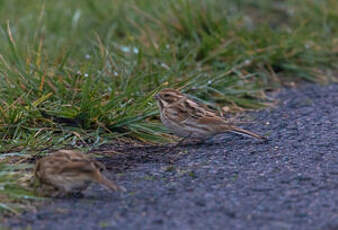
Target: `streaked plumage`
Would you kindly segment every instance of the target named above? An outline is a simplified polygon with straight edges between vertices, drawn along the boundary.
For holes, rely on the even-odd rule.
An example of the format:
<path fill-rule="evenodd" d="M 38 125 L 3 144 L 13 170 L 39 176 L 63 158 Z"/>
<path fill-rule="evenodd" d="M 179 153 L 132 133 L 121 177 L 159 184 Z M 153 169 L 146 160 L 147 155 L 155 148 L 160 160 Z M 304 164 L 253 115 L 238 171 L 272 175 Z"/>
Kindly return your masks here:
<path fill-rule="evenodd" d="M 251 136 L 258 139 L 266 139 L 266 138 L 257 134 L 240 128 L 228 122 L 205 105 L 196 102 L 188 98 L 188 97 L 176 90 L 167 88 L 162 90 L 157 94 L 155 96 L 160 112 L 160 116 L 162 123 L 176 135 L 185 138 L 207 139 L 221 133 L 230 132 L 234 132 Z"/>
<path fill-rule="evenodd" d="M 82 153 L 72 150 L 60 150 L 37 161 L 34 172 L 34 180 L 38 182 L 39 190 L 43 195 L 54 196 L 62 196 L 74 193 L 78 193 L 86 189 L 92 182 L 96 182 L 102 185 L 113 192 L 122 189 L 100 173 L 104 170 L 104 166 L 96 160 L 91 159 Z"/>

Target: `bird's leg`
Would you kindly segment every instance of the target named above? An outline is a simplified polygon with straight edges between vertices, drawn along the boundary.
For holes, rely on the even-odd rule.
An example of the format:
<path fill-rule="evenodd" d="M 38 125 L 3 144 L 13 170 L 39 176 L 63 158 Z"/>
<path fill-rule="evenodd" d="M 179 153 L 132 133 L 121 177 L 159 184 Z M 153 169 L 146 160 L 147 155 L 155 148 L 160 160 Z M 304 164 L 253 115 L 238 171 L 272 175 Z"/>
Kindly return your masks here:
<path fill-rule="evenodd" d="M 191 135 L 187 135 L 189 136 L 184 137 L 178 142 L 172 146 L 168 148 L 169 149 L 165 152 L 170 152 L 174 150 L 174 149 L 183 143 L 186 139 L 190 138 Z"/>
<path fill-rule="evenodd" d="M 185 137 L 184 137 L 179 141 L 175 144 L 167 149 L 166 153 L 171 152 L 180 145 L 187 139 L 191 136 L 190 135 Z M 170 157 L 168 161 L 169 164 L 173 164 L 177 159 L 177 156 L 172 156 L 174 157 Z"/>
<path fill-rule="evenodd" d="M 70 194 L 70 197 L 75 198 L 83 198 L 84 196 L 84 194 L 80 191 L 76 191 L 78 192 L 74 192 Z"/>
<path fill-rule="evenodd" d="M 204 144 L 208 145 L 212 144 L 211 140 L 214 138 L 212 137 L 205 139 L 199 139 L 197 143 L 196 141 L 196 144 Z"/>
<path fill-rule="evenodd" d="M 180 141 L 176 143 L 173 147 L 176 147 L 182 144 L 183 142 L 184 144 L 184 141 L 188 139 L 188 137 L 189 139 L 191 135 L 185 137 L 183 137 Z"/>
<path fill-rule="evenodd" d="M 63 191 L 57 190 L 50 193 L 51 198 L 52 197 L 57 198 L 62 198 L 66 196 L 66 193 Z"/>

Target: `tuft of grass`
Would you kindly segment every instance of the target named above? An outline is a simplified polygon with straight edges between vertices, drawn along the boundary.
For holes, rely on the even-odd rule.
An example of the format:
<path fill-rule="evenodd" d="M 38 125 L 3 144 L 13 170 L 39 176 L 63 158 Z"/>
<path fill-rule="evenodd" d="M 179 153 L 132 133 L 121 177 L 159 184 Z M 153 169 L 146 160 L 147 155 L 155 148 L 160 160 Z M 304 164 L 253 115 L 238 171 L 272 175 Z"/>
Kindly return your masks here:
<path fill-rule="evenodd" d="M 27 184 L 31 176 L 28 170 L 32 167 L 30 164 L 26 164 L 22 163 L 18 164 L 10 164 L 5 162 L 0 162 L 0 214 L 18 214 L 22 210 L 28 207 L 31 201 L 41 199 L 34 195 L 32 191 L 25 186 L 19 184 Z M 13 156 L 17 156 L 21 154 L 11 154 Z M 4 156 L 0 157 L 4 159 Z"/>
<path fill-rule="evenodd" d="M 302 80 L 317 82 L 326 82 L 337 79 L 338 41 L 338 2 L 333 0 L 274 1 L 262 0 L 255 1 L 245 0 L 174 0 L 165 1 L 143 0 L 57 1 L 25 0 L 0 1 L 0 43 L 0 153 L 18 152 L 22 155 L 8 165 L 20 165 L 21 159 L 52 146 L 56 149 L 66 145 L 76 148 L 90 149 L 118 138 L 158 143 L 170 141 L 172 137 L 158 121 L 158 112 L 152 96 L 160 89 L 166 87 L 179 88 L 219 110 L 225 106 L 232 111 L 239 108 L 257 109 L 266 105 L 263 91 Z M 18 181 L 17 176 L 12 179 L 3 175 L 3 181 Z M 0 189 L 0 196 L 8 193 Z M 2 209 L 10 206 L 2 202 Z M 27 169 L 18 169 L 21 173 Z"/>

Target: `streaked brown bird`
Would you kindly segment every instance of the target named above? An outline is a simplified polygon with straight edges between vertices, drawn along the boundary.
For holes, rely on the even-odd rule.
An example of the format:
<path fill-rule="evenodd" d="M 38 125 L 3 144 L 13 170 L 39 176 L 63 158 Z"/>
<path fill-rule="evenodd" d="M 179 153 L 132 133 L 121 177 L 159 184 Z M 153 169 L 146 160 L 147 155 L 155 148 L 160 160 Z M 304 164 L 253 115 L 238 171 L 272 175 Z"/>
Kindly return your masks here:
<path fill-rule="evenodd" d="M 83 191 L 93 182 L 99 183 L 109 190 L 113 191 L 124 190 L 124 188 L 118 186 L 108 179 L 101 173 L 105 168 L 102 164 L 95 160 L 91 159 L 82 153 L 74 150 L 60 150 L 37 161 L 34 171 L 34 184 L 38 184 L 38 192 L 43 195 L 60 197 L 65 195 L 81 193 Z"/>
<path fill-rule="evenodd" d="M 176 135 L 185 138 L 194 138 L 202 140 L 208 139 L 218 134 L 229 132 L 233 132 L 248 135 L 255 138 L 263 140 L 267 140 L 267 138 L 247 130 L 238 127 L 227 121 L 202 103 L 198 103 L 190 99 L 185 95 L 174 89 L 168 88 L 162 90 L 158 93 L 155 96 L 160 112 L 160 117 L 163 124 Z"/>

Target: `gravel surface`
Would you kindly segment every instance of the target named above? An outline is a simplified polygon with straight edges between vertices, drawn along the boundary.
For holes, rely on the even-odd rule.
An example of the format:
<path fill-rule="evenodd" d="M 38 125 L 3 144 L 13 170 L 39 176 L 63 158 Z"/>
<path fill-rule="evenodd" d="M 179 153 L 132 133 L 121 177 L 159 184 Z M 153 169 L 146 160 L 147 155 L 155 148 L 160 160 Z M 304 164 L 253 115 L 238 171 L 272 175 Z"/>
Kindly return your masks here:
<path fill-rule="evenodd" d="M 246 114 L 244 119 L 253 119 L 255 123 L 243 124 L 242 127 L 268 136 L 272 140 L 266 143 L 234 134 L 220 135 L 208 144 L 186 145 L 174 148 L 160 147 L 125 147 L 116 145 L 104 146 L 105 153 L 114 150 L 126 154 L 113 154 L 103 160 L 108 169 L 107 175 L 128 190 L 126 193 L 110 193 L 99 186 L 92 186 L 85 193 L 84 198 L 55 199 L 47 205 L 40 207 L 36 213 L 26 213 L 21 216 L 9 219 L 3 224 L 11 229 L 21 229 L 29 226 L 33 229 L 73 229 L 200 229 L 286 229 L 309 230 L 313 229 L 330 230 L 338 229 L 338 83 L 328 86 L 308 85 L 295 89 L 284 89 L 276 96 L 280 102 L 277 107 L 258 112 Z"/>

